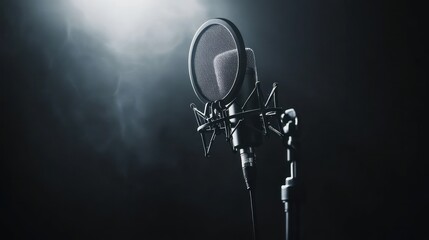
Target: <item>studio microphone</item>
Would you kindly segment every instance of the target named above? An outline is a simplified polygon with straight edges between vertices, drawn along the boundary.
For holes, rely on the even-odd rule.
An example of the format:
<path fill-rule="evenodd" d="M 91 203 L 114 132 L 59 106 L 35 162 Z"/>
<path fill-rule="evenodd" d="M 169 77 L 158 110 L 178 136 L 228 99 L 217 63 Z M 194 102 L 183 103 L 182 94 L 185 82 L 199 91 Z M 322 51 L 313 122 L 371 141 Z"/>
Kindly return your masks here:
<path fill-rule="evenodd" d="M 259 115 L 255 114 L 244 117 L 231 118 L 230 121 L 232 132 L 232 136 L 231 143 L 234 150 L 240 153 L 243 173 L 247 189 L 254 189 L 256 174 L 255 160 L 256 158 L 254 149 L 262 144 L 263 137 L 262 132 L 262 123 Z M 260 108 L 257 94 L 251 94 L 255 88 L 257 80 L 257 72 L 254 53 L 252 49 L 246 47 L 245 51 L 246 53 L 247 65 L 242 85 L 228 111 L 230 117 L 245 111 Z M 237 66 L 237 50 L 230 50 L 217 55 L 214 59 L 214 67 L 217 82 L 221 90 L 227 81 L 228 77 L 236 70 L 234 66 Z"/>
<path fill-rule="evenodd" d="M 298 209 L 297 200 L 294 196 L 297 188 L 296 179 L 296 161 L 295 154 L 297 145 L 296 141 L 298 121 L 294 109 L 284 110 L 278 103 L 278 84 L 274 83 L 270 92 L 265 99 L 260 88 L 253 50 L 245 47 L 242 37 L 237 27 L 230 20 L 219 18 L 209 20 L 202 24 L 195 34 L 190 47 L 188 62 L 190 80 L 196 96 L 205 104 L 201 112 L 194 103 L 190 105 L 197 123 L 197 131 L 200 135 L 205 157 L 210 156 L 212 144 L 217 136 L 223 133 L 235 152 L 239 152 L 246 186 L 249 191 L 253 228 L 253 237 L 257 239 L 256 216 L 254 209 L 256 168 L 255 163 L 255 148 L 262 144 L 263 137 L 271 133 L 280 137 L 287 150 L 287 161 L 290 166 L 291 174 L 281 188 L 281 200 L 285 203 L 286 231 L 286 239 L 290 240 L 297 239 L 298 227 Z"/>

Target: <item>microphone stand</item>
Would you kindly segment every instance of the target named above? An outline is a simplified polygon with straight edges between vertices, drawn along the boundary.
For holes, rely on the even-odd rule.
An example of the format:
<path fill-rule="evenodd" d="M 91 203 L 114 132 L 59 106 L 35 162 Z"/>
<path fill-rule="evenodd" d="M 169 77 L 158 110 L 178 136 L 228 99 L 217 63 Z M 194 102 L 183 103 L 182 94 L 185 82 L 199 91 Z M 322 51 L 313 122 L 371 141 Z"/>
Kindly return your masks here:
<path fill-rule="evenodd" d="M 297 190 L 296 167 L 296 160 L 297 144 L 296 140 L 298 121 L 295 111 L 293 109 L 289 109 L 282 115 L 283 131 L 284 132 L 283 143 L 285 145 L 287 152 L 287 163 L 289 163 L 290 169 L 290 176 L 286 177 L 285 181 L 285 185 L 281 185 L 281 199 L 284 203 L 285 219 L 285 240 L 299 240 L 299 206 L 298 202 L 299 198 Z"/>

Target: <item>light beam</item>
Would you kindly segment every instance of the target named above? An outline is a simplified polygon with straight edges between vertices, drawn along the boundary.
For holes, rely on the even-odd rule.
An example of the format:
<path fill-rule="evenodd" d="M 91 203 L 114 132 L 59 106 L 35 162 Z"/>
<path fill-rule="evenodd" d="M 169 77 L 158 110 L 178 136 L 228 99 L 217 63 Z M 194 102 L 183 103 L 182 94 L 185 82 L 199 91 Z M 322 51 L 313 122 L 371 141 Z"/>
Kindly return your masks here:
<path fill-rule="evenodd" d="M 154 55 L 165 54 L 171 51 L 181 43 L 185 37 L 195 30 L 196 25 L 205 19 L 206 10 L 198 0 L 184 0 L 180 1 L 168 0 L 78 0 L 70 0 L 73 6 L 82 16 L 82 22 L 96 34 L 101 34 L 105 40 L 106 45 L 117 53 L 148 56 Z"/>

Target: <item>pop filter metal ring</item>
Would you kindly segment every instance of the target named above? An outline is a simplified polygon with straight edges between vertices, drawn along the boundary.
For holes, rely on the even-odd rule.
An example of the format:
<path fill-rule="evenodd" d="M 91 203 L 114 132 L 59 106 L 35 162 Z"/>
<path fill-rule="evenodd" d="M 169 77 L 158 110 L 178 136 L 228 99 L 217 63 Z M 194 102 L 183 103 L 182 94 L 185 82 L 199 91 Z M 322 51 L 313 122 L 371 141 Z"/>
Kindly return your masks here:
<path fill-rule="evenodd" d="M 244 42 L 242 37 L 237 27 L 230 21 L 226 19 L 220 18 L 215 18 L 207 21 L 198 29 L 192 40 L 188 60 L 188 68 L 192 86 L 195 93 L 200 100 L 200 101 L 204 103 L 214 101 L 219 101 L 220 105 L 224 106 L 234 100 L 243 82 L 244 77 L 246 70 L 247 59 Z M 199 41 L 204 32 L 213 25 L 219 25 L 225 28 L 230 33 L 232 38 L 234 41 L 238 55 L 238 62 L 236 75 L 233 83 L 227 94 L 221 99 L 210 99 L 206 96 L 198 85 L 195 69 L 194 62 L 196 50 Z"/>

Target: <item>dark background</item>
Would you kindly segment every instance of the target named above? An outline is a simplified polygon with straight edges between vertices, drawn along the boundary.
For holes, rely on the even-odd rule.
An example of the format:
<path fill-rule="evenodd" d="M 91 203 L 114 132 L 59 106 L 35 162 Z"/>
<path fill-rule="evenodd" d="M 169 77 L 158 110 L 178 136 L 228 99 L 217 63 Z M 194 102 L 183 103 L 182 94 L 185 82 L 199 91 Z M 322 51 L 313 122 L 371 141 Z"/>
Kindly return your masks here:
<path fill-rule="evenodd" d="M 224 140 L 218 139 L 213 148 L 213 157 L 205 159 L 189 103 L 198 101 L 192 90 L 187 71 L 187 56 L 191 39 L 198 26 L 209 18 L 224 17 L 234 22 L 240 30 L 247 46 L 253 48 L 256 54 L 259 78 L 267 91 L 274 81 L 280 82 L 281 106 L 298 110 L 302 129 L 300 175 L 305 196 L 301 214 L 301 239 L 414 239 L 427 237 L 427 213 L 423 210 L 428 198 L 423 161 L 427 155 L 423 141 L 425 104 L 423 99 L 427 86 L 428 53 L 422 7 L 407 1 L 199 1 L 206 10 L 200 21 L 190 22 L 182 40 L 174 48 L 163 54 L 141 55 L 132 62 L 112 53 L 103 43 L 103 39 L 87 30 L 75 29 L 71 40 L 60 1 L 38 1 L 1 1 L 1 26 L 0 44 L 1 62 L 1 174 L 0 215 L 3 239 L 44 239 L 48 238 L 99 239 L 251 239 L 251 222 L 248 197 L 242 177 L 239 156 L 232 154 Z M 280 188 L 287 174 L 284 152 L 279 141 L 273 137 L 257 150 L 258 162 L 258 188 L 257 211 L 262 239 L 282 239 L 284 230 L 283 208 L 280 199 Z"/>

